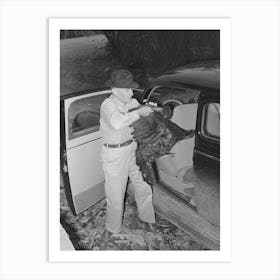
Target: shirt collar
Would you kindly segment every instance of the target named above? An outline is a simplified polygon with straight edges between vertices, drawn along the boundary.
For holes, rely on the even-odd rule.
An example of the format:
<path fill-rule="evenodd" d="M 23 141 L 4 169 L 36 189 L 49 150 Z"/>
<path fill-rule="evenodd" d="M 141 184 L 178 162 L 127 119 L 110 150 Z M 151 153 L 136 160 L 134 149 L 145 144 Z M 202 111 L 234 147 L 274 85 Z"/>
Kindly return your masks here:
<path fill-rule="evenodd" d="M 110 98 L 112 98 L 117 105 L 120 106 L 122 106 L 126 105 L 113 94 L 111 94 Z"/>
<path fill-rule="evenodd" d="M 130 107 L 131 101 L 130 102 L 126 104 L 124 103 L 120 100 L 119 100 L 113 93 L 110 97 L 117 106 L 120 112 L 125 113 L 127 113 Z"/>

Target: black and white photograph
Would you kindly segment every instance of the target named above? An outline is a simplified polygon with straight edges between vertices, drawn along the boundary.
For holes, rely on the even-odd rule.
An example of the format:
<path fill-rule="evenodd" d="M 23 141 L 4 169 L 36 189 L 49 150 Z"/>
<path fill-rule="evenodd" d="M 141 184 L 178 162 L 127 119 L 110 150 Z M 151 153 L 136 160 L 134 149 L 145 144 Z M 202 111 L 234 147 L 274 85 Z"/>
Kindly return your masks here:
<path fill-rule="evenodd" d="M 112 0 L 36 0 L 0 0 L 0 259 L 0 279 L 11 280 L 19 279 L 110 280 L 152 279 L 159 280 L 238 280 L 280 280 L 279 183 L 280 52 L 280 2 L 276 0 L 164 0 Z"/>
<path fill-rule="evenodd" d="M 111 30 L 107 29 L 60 29 L 60 214 L 60 251 L 86 250 L 93 251 L 220 251 L 220 246 L 220 57 L 220 29 L 128 29 Z"/>

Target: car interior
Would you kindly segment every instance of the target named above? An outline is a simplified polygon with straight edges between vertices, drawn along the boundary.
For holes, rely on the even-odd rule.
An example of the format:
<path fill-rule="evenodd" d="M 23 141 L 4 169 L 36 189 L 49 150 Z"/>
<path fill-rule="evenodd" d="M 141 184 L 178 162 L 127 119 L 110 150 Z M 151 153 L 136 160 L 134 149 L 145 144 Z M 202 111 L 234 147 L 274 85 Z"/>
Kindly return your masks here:
<path fill-rule="evenodd" d="M 169 154 L 163 156 L 156 161 L 158 172 L 159 179 L 164 183 L 183 195 L 191 198 L 194 196 L 193 179 L 193 161 L 194 137 L 182 140 L 176 143 L 173 147 Z M 180 104 L 174 107 L 173 114 L 170 120 L 182 128 L 186 130 L 195 129 L 197 108 L 197 103 L 192 103 L 188 104 Z M 165 106 L 166 104 L 169 102 L 165 102 Z"/>

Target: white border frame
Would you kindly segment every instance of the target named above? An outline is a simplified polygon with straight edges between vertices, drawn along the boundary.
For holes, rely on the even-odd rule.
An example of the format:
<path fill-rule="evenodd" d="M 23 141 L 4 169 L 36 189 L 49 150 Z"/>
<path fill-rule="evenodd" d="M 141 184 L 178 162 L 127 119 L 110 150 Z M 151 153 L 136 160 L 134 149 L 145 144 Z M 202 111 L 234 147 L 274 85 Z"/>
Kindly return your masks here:
<path fill-rule="evenodd" d="M 110 20 L 105 18 L 85 19 L 49 19 L 49 260 L 59 262 L 63 261 L 72 262 L 155 262 L 195 262 L 199 261 L 222 262 L 229 262 L 231 259 L 231 124 L 231 30 L 231 21 L 227 18 L 199 19 L 177 18 L 143 18 L 115 18 Z M 221 184 L 222 188 L 221 195 L 221 227 L 220 232 L 221 236 L 220 240 L 221 244 L 219 251 L 114 251 L 60 251 L 59 198 L 59 190 L 54 186 L 59 186 L 59 136 L 60 138 L 59 125 L 60 70 L 60 29 L 90 29 L 94 30 L 109 29 L 129 29 L 133 29 L 182 29 L 186 30 L 191 29 L 219 29 L 221 33 L 220 41 L 221 45 L 221 102 L 222 106 L 221 131 Z"/>

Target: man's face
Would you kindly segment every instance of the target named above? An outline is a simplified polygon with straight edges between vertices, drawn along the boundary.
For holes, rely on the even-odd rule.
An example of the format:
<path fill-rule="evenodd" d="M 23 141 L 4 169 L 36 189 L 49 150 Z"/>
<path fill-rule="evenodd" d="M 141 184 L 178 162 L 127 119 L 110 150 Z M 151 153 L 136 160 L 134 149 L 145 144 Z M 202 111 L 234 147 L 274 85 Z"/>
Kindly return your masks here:
<path fill-rule="evenodd" d="M 121 102 L 126 103 L 130 102 L 132 98 L 133 94 L 132 89 L 126 88 L 112 88 L 112 91 L 113 93 Z"/>

